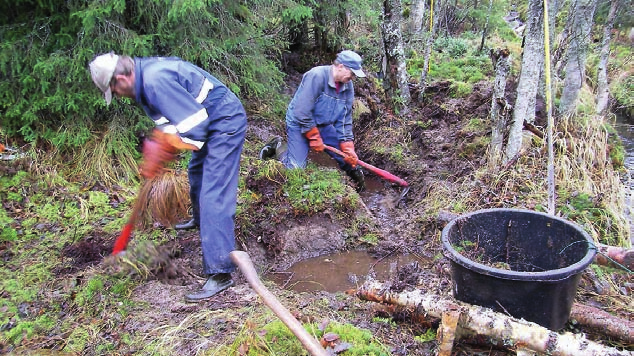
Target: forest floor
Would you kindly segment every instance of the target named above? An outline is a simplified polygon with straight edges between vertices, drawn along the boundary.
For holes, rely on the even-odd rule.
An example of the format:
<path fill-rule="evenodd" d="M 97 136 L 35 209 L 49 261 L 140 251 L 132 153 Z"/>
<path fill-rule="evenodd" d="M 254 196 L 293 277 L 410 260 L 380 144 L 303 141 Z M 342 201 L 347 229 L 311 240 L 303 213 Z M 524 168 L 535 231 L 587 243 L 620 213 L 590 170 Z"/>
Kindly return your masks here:
<path fill-rule="evenodd" d="M 391 112 L 380 98 L 373 79 L 356 79 L 356 95 L 366 109 L 355 121 L 355 145 L 361 159 L 407 180 L 411 188 L 404 198 L 399 200 L 403 187 L 382 181 L 366 170 L 366 176 L 374 187 L 361 194 L 357 210 L 343 217 L 334 207 L 309 215 L 298 215 L 286 206 L 275 178 L 246 175 L 245 180 L 248 188 L 262 196 L 259 208 L 270 212 L 267 219 L 250 222 L 247 233 L 238 216 L 237 225 L 239 247 L 249 253 L 266 285 L 300 321 L 321 323 L 336 322 L 367 330 L 394 355 L 432 355 L 438 346 L 436 339 L 421 341 L 421 336 L 437 329 L 439 321 L 433 318 L 421 320 L 409 309 L 391 307 L 359 299 L 352 290 L 341 292 L 297 292 L 273 282 L 267 276 L 283 272 L 296 263 L 314 257 L 361 249 L 380 259 L 389 255 L 414 255 L 419 262 L 399 266 L 390 278 L 401 289 L 419 289 L 447 297 L 451 296 L 451 279 L 448 260 L 443 257 L 440 233 L 448 220 L 429 215 L 428 197 L 443 186 L 448 193 L 462 179 L 471 175 L 486 163 L 486 147 L 479 140 L 490 133 L 490 129 L 472 130 L 473 119 L 487 122 L 492 88 L 484 84 L 475 86 L 471 94 L 463 98 L 452 98 L 449 83 L 436 83 L 427 89 L 424 100 L 420 100 L 414 90 L 411 111 L 406 116 Z M 112 349 L 106 352 L 90 345 L 84 346 L 78 354 L 164 354 L 220 354 L 223 346 L 245 351 L 257 347 L 257 340 L 245 338 L 245 334 L 256 334 L 260 331 L 250 329 L 261 318 L 275 320 L 238 270 L 233 274 L 235 286 L 204 302 L 188 305 L 183 296 L 204 281 L 202 275 L 200 242 L 197 230 L 173 232 L 172 238 L 160 245 L 158 267 L 141 274 L 142 282 L 127 295 L 127 313 L 121 313 L 96 295 L 101 320 L 86 320 L 74 322 L 101 325 L 94 329 L 101 339 L 111 343 Z M 108 256 L 116 234 L 95 235 L 63 249 L 65 262 L 54 271 L 56 277 L 74 285 L 82 283 L 95 273 L 118 274 L 117 267 Z M 576 302 L 592 306 L 628 320 L 632 320 L 632 276 L 612 269 L 604 289 L 597 288 L 597 278 L 589 268 L 583 275 L 576 296 Z M 479 208 L 503 207 L 534 208 L 535 202 L 516 202 L 512 193 L 492 190 L 484 184 L 473 183 L 470 194 L 479 197 Z M 24 342 L 17 348 L 0 344 L 0 350 L 16 354 L 37 354 L 38 350 L 69 350 L 68 336 L 52 333 Z M 283 127 L 254 118 L 250 123 L 244 155 L 256 156 L 258 148 L 275 134 L 284 137 Z M 454 355 L 513 355 L 513 347 L 473 340 L 456 340 Z M 363 215 L 367 223 L 359 228 L 379 237 L 371 244 L 350 243 L 345 233 L 349 228 L 347 220 Z M 615 340 L 607 340 L 593 330 L 586 330 L 571 320 L 562 331 L 582 333 L 602 344 L 624 350 L 634 350 L 634 345 L 624 345 Z M 406 139 L 410 148 L 398 162 L 376 147 L 403 144 Z M 325 153 L 310 156 L 318 165 L 333 167 Z M 301 78 L 300 71 L 289 72 L 289 91 L 293 90 Z M 57 288 L 70 289 L 51 282 L 50 290 L 41 291 L 55 300 Z M 77 311 L 61 308 L 59 317 L 62 321 Z M 44 308 L 44 304 L 33 303 L 27 306 L 32 312 Z M 10 260 L 8 244 L 0 252 L 5 261 Z M 129 335 L 138 342 L 125 341 L 123 335 Z M 451 211 L 455 207 L 447 206 L 437 210 Z M 358 285 L 368 276 L 358 276 Z"/>

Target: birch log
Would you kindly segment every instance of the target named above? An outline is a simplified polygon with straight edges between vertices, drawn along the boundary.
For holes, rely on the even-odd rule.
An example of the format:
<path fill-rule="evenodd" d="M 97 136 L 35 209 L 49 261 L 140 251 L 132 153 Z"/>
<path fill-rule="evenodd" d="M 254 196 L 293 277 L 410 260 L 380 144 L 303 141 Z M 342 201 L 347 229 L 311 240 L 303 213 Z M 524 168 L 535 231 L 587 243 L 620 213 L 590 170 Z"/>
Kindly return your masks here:
<path fill-rule="evenodd" d="M 560 334 L 534 323 L 495 312 L 488 308 L 472 305 L 437 295 L 425 293 L 419 290 L 397 293 L 390 292 L 387 286 L 377 281 L 370 280 L 360 287 L 356 294 L 360 299 L 393 304 L 414 308 L 419 312 L 441 319 L 449 310 L 459 310 L 460 316 L 456 331 L 456 339 L 461 336 L 478 335 L 485 335 L 509 345 L 516 345 L 521 349 L 554 356 L 617 356 L 634 355 L 629 351 L 623 351 L 588 340 L 585 336 L 569 333 Z M 444 340 L 450 339 L 444 329 L 443 334 Z"/>

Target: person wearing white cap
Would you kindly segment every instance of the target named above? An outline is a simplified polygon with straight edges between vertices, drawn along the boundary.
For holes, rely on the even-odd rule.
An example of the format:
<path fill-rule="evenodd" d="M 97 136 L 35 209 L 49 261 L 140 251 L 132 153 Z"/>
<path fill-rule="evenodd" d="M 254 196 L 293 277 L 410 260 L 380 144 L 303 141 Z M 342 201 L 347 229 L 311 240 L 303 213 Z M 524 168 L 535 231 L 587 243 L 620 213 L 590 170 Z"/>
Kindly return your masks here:
<path fill-rule="evenodd" d="M 261 149 L 259 157 L 263 159 L 278 157 L 287 168 L 305 168 L 309 150 L 320 152 L 325 150 L 325 144 L 335 147 L 339 147 L 345 156 L 326 151 L 352 179 L 355 183 L 357 191 L 361 191 L 365 189 L 364 177 L 361 168 L 357 166 L 358 158 L 354 148 L 352 126 L 352 109 L 354 98 L 354 88 L 352 80 L 355 77 L 367 77 L 362 69 L 362 59 L 358 54 L 350 50 L 342 50 L 337 56 L 332 65 L 326 65 L 314 67 L 304 74 L 301 82 L 286 111 L 286 128 L 288 144 L 286 152 L 281 152 L 282 141 L 281 137 L 275 137 Z"/>
<path fill-rule="evenodd" d="M 110 104 L 113 95 L 132 99 L 141 106 L 156 125 L 151 138 L 145 140 L 143 148 L 143 161 L 140 167 L 141 174 L 148 180 L 161 173 L 166 163 L 173 159 L 179 150 L 191 150 L 192 154 L 188 169 L 193 216 L 191 224 L 199 226 L 203 256 L 203 271 L 207 276 L 207 281 L 199 291 L 186 295 L 186 301 L 195 302 L 211 297 L 233 285 L 231 274 L 236 268 L 228 254 L 235 249 L 234 217 L 236 212 L 240 157 L 245 139 L 247 119 L 242 103 L 226 86 L 208 72 L 193 64 L 176 57 L 162 57 L 134 58 L 108 53 L 96 56 L 90 63 L 89 68 L 93 82 L 103 92 L 106 103 Z"/>

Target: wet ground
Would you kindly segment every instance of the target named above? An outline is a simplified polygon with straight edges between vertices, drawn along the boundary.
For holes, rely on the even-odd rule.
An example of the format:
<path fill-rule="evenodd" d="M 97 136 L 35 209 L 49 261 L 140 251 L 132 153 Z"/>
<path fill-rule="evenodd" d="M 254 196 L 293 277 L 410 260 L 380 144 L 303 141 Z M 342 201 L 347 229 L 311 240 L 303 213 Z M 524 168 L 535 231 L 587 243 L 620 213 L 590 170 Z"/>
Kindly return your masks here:
<path fill-rule="evenodd" d="M 408 265 L 413 264 L 423 267 L 429 266 L 431 263 L 428 259 L 418 255 L 397 253 L 379 258 L 366 251 L 349 251 L 340 253 L 325 255 L 300 261 L 287 270 L 269 273 L 263 278 L 272 280 L 282 288 L 298 292 L 313 292 L 324 291 L 332 293 L 343 292 L 358 288 L 369 277 L 380 280 L 388 280 L 396 278 L 398 271 Z"/>

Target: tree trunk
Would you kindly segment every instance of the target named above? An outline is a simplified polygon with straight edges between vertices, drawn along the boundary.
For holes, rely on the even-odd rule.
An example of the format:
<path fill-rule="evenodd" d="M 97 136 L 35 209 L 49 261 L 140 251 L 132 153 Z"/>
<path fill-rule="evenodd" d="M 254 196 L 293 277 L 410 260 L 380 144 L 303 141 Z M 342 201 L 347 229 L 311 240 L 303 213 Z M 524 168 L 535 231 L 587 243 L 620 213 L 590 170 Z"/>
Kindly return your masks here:
<path fill-rule="evenodd" d="M 411 19 L 411 30 L 412 34 L 416 36 L 421 34 L 423 25 L 425 10 L 426 0 L 417 0 L 412 4 Z"/>
<path fill-rule="evenodd" d="M 551 78 L 555 78 L 554 77 L 555 72 L 553 68 L 554 58 L 554 42 L 556 37 L 555 34 L 556 32 L 554 27 L 557 22 L 557 14 L 559 10 L 560 1 L 556 0 L 549 0 L 548 4 L 548 8 L 549 14 L 548 13 L 549 23 L 549 28 L 550 28 L 548 41 L 549 41 L 550 52 L 551 56 Z M 546 91 L 545 84 L 545 74 L 540 77 L 540 86 L 539 84 L 540 91 L 542 94 Z M 552 88 L 552 82 L 551 85 Z"/>
<path fill-rule="evenodd" d="M 631 355 L 630 351 L 622 351 L 586 339 L 584 335 L 576 335 L 568 332 L 560 334 L 534 323 L 511 317 L 492 311 L 491 309 L 460 302 L 434 294 L 426 294 L 420 290 L 397 293 L 390 292 L 388 286 L 376 281 L 370 281 L 363 284 L 356 294 L 360 299 L 384 303 L 388 303 L 413 308 L 419 313 L 442 319 L 447 315 L 448 321 L 441 321 L 441 329 L 438 333 L 442 346 L 443 352 L 447 352 L 447 345 L 444 341 L 466 336 L 477 335 L 483 335 L 501 342 L 505 345 L 521 345 L 523 352 L 531 351 L 550 355 L 569 356 L 583 355 L 588 356 L 610 356 Z M 459 320 L 452 331 L 452 320 Z M 448 331 L 458 335 L 447 335 Z"/>
<path fill-rule="evenodd" d="M 558 76 L 556 77 L 561 77 L 561 67 L 565 66 L 564 64 L 565 54 L 568 47 L 572 21 L 566 21 L 562 30 L 557 37 L 557 43 L 556 47 L 553 46 L 552 62 L 553 64 L 553 72 Z M 576 0 L 572 0 L 571 3 L 567 6 L 569 10 L 575 7 Z M 555 21 L 551 21 L 551 24 L 555 25 L 557 23 Z M 554 25 L 553 28 L 553 36 L 555 32 Z M 564 5 L 561 6 L 563 9 Z"/>
<path fill-rule="evenodd" d="M 506 82 L 510 66 L 509 50 L 502 50 L 492 51 L 492 59 L 496 74 L 493 91 L 491 110 L 492 133 L 491 146 L 489 160 L 490 167 L 494 168 L 500 165 L 503 152 L 504 136 L 507 127 L 508 115 L 511 106 L 505 101 L 505 92 Z"/>
<path fill-rule="evenodd" d="M 609 98 L 609 92 L 607 72 L 608 62 L 610 51 L 610 47 L 611 33 L 616 15 L 620 4 L 620 0 L 611 0 L 611 5 L 607 21 L 604 26 L 603 33 L 602 44 L 599 63 L 597 71 L 598 73 L 597 77 L 596 106 L 596 114 L 604 114 L 608 106 Z"/>
<path fill-rule="evenodd" d="M 596 0 L 578 0 L 577 5 L 570 18 L 573 22 L 571 29 L 571 39 L 567 54 L 564 82 L 560 102 L 559 110 L 561 114 L 570 114 L 574 112 L 576 108 L 578 95 L 584 82 L 585 76 L 585 67 L 587 52 L 596 4 Z"/>
<path fill-rule="evenodd" d="M 409 104 L 411 99 L 408 83 L 408 77 L 400 27 L 401 21 L 401 0 L 384 0 L 384 20 L 382 26 L 382 32 L 387 63 L 385 82 L 387 86 L 386 90 L 392 98 L 397 98 L 393 101 L 395 105 L 401 113 L 406 113 Z"/>
<path fill-rule="evenodd" d="M 525 31 L 525 39 L 520 78 L 517 89 L 517 98 L 514 106 L 513 117 L 504 158 L 503 161 L 505 163 L 512 159 L 520 152 L 522 140 L 522 130 L 525 120 L 530 123 L 534 122 L 535 112 L 535 99 L 538 91 L 539 81 L 544 61 L 543 5 L 540 0 L 529 0 L 529 6 L 528 19 Z"/>
<path fill-rule="evenodd" d="M 424 95 L 427 83 L 427 76 L 429 69 L 431 53 L 437 29 L 440 5 L 440 0 L 431 0 L 433 6 L 430 7 L 430 30 L 426 41 L 424 57 L 424 63 L 421 74 L 420 83 L 420 98 Z"/>
<path fill-rule="evenodd" d="M 480 52 L 483 50 L 488 29 L 491 12 L 492 10 L 493 0 L 490 0 L 485 24 L 483 29 L 482 34 L 481 42 L 479 50 Z"/>

